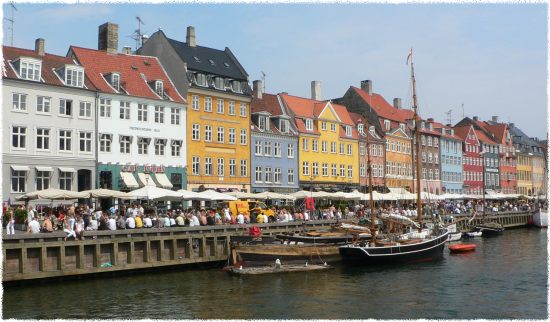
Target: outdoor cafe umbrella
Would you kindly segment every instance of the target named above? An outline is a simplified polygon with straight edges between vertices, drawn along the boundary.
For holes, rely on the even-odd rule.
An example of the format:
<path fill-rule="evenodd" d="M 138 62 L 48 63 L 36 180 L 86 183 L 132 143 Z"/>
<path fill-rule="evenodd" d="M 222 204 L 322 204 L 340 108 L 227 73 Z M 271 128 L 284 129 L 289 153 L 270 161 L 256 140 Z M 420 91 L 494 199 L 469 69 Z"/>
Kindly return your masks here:
<path fill-rule="evenodd" d="M 187 190 L 181 189 L 177 191 L 176 191 L 182 199 L 187 200 L 209 200 L 205 197 L 200 195 L 199 193 Z"/>
<path fill-rule="evenodd" d="M 269 199 L 288 200 L 294 200 L 296 199 L 294 196 L 277 193 L 273 192 L 265 191 L 264 192 L 256 194 L 256 198 L 265 199 Z"/>
<path fill-rule="evenodd" d="M 220 201 L 232 201 L 237 200 L 237 198 L 230 195 L 225 194 L 217 192 L 213 190 L 207 190 L 202 192 L 198 193 L 202 197 L 207 198 L 203 200 Z"/>
<path fill-rule="evenodd" d="M 88 194 L 88 198 L 116 198 L 127 199 L 131 199 L 135 198 L 127 193 L 119 191 L 107 189 L 92 189 L 94 190 L 89 190 L 83 191 L 81 192 Z"/>
<path fill-rule="evenodd" d="M 81 192 L 66 190 L 50 188 L 49 189 L 41 190 L 28 193 L 16 198 L 18 200 L 34 200 L 38 199 L 49 200 L 64 200 L 71 199 L 88 198 L 88 194 Z"/>
<path fill-rule="evenodd" d="M 170 190 L 161 188 L 154 186 L 148 185 L 141 188 L 132 191 L 128 193 L 129 195 L 139 199 L 158 200 L 178 200 L 183 199 L 181 195 L 175 191 Z"/>
<path fill-rule="evenodd" d="M 240 199 L 258 199 L 257 194 L 250 193 L 246 192 L 236 191 L 230 191 L 232 192 L 227 192 L 226 194 L 237 198 Z"/>

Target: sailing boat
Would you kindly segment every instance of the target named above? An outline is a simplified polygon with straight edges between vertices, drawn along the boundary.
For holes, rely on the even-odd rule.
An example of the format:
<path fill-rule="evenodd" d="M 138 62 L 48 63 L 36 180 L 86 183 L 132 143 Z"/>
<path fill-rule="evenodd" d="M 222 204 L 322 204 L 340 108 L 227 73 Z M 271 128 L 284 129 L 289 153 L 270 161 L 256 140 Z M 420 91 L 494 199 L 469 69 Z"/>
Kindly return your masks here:
<path fill-rule="evenodd" d="M 435 223 L 431 229 L 422 229 L 422 211 L 420 179 L 420 146 L 419 117 L 417 111 L 417 107 L 415 83 L 414 70 L 412 59 L 412 48 L 408 57 L 411 61 L 411 75 L 413 90 L 413 99 L 416 152 L 416 171 L 418 231 L 412 231 L 408 233 L 400 235 L 396 240 L 381 241 L 376 238 L 377 232 L 374 225 L 376 218 L 374 207 L 374 201 L 372 189 L 372 178 L 369 143 L 369 138 L 367 133 L 366 139 L 367 149 L 367 167 L 369 182 L 370 204 L 371 219 L 370 222 L 371 240 L 354 243 L 339 247 L 340 254 L 345 261 L 357 261 L 367 263 L 383 264 L 388 263 L 404 263 L 428 261 L 434 260 L 443 256 L 443 250 L 449 236 L 448 230 Z"/>

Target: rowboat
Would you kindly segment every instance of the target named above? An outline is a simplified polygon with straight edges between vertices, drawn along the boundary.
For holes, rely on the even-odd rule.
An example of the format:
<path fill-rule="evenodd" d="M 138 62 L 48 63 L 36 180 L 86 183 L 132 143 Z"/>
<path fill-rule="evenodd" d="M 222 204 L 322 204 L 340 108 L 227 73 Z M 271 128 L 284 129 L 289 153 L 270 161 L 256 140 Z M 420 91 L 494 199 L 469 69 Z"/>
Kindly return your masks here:
<path fill-rule="evenodd" d="M 234 254 L 234 263 L 242 261 L 256 264 L 261 263 L 272 262 L 278 259 L 282 260 L 288 263 L 302 263 L 306 262 L 313 263 L 320 263 L 340 261 L 339 249 L 337 244 L 304 244 L 292 245 L 288 244 L 238 245 L 233 244 L 232 251 Z"/>
<path fill-rule="evenodd" d="M 245 267 L 241 266 L 237 267 L 229 267 L 225 270 L 229 273 L 239 275 L 259 275 L 263 274 L 284 273 L 302 272 L 311 271 L 315 271 L 324 270 L 332 268 L 331 266 L 325 264 L 321 265 L 311 265 L 307 264 L 295 265 L 291 265 L 287 264 L 283 265 L 279 264 L 257 267 Z"/>
<path fill-rule="evenodd" d="M 476 244 L 456 244 L 448 246 L 451 253 L 461 253 L 466 252 L 475 251 L 476 247 Z"/>

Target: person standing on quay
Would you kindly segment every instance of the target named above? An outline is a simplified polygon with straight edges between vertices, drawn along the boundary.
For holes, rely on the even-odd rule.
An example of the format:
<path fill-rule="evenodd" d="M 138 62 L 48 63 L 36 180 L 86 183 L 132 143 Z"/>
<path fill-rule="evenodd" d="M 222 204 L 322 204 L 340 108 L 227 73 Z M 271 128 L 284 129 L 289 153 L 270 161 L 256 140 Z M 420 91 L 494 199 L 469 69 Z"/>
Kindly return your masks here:
<path fill-rule="evenodd" d="M 10 235 L 15 235 L 14 228 L 15 223 L 13 210 L 10 208 L 8 208 L 7 212 L 9 217 L 6 229 L 7 229 L 7 234 Z"/>

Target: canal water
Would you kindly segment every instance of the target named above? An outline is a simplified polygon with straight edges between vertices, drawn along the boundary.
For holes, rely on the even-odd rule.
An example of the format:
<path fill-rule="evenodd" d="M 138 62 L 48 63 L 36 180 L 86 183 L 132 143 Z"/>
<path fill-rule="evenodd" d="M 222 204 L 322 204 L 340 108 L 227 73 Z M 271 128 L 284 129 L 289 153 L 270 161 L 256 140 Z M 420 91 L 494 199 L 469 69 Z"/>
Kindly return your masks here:
<path fill-rule="evenodd" d="M 138 275 L 94 278 L 34 285 L 4 286 L 3 301 L 3 318 L 34 319 L 341 319 L 408 319 L 412 318 L 449 319 L 547 319 L 547 230 L 532 229 L 506 230 L 502 236 L 471 240 L 478 245 L 476 252 L 452 256 L 446 248 L 444 259 L 436 262 L 397 266 L 360 267 L 337 264 L 334 269 L 328 271 L 256 276 L 232 276 L 218 269 L 184 269 L 177 271 L 150 272 Z"/>

